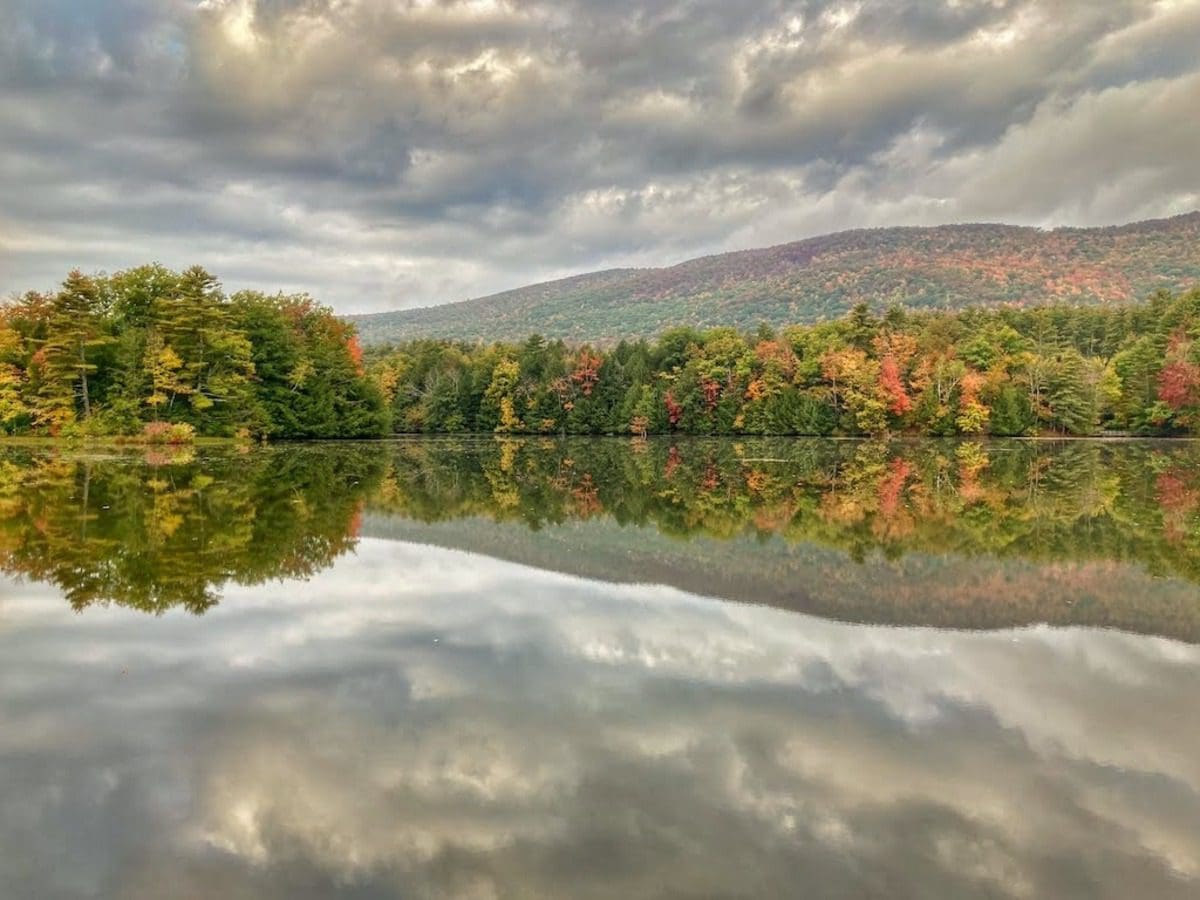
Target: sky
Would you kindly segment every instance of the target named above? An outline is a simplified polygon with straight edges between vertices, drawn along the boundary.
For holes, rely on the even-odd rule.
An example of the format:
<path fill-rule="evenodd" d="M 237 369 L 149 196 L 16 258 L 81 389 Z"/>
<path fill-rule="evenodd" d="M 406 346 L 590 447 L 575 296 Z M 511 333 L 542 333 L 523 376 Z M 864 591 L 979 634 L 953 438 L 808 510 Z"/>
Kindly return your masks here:
<path fill-rule="evenodd" d="M 554 277 L 615 266 L 661 265 L 712 252 L 768 245 L 853 227 L 988 221 L 1045 226 L 1113 224 L 1200 209 L 1200 0 L 645 0 L 0 0 L 0 296 L 56 285 L 70 268 L 111 271 L 149 261 L 208 267 L 230 288 L 306 291 L 341 312 L 369 312 L 455 301 Z"/>

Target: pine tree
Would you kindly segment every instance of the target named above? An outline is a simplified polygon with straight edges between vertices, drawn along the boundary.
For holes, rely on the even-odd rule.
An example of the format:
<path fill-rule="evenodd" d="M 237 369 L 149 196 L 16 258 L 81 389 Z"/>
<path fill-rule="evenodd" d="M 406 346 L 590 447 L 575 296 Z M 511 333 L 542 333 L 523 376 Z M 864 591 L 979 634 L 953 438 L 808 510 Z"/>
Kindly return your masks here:
<path fill-rule="evenodd" d="M 38 354 L 41 371 L 41 384 L 36 413 L 37 417 L 51 432 L 56 433 L 65 424 L 76 419 L 80 410 L 85 420 L 91 416 L 92 406 L 89 377 L 98 370 L 91 358 L 97 348 L 111 342 L 111 337 L 105 334 L 101 317 L 99 291 L 96 281 L 73 269 L 51 302 L 47 325 L 47 336 Z"/>
<path fill-rule="evenodd" d="M 1051 426 L 1057 430 L 1076 435 L 1092 434 L 1096 428 L 1097 412 L 1093 390 L 1089 384 L 1087 362 L 1077 351 L 1069 350 L 1060 355 L 1051 368 L 1048 386 L 1048 402 Z"/>
<path fill-rule="evenodd" d="M 176 401 L 185 397 L 192 409 L 185 417 L 211 431 L 229 431 L 243 419 L 237 401 L 248 401 L 254 369 L 252 345 L 235 323 L 215 277 L 197 265 L 183 272 L 174 291 L 159 303 L 156 315 L 158 332 L 163 343 L 176 357 L 170 361 L 166 409 L 177 414 Z M 212 409 L 219 404 L 224 405 L 220 411 Z"/>

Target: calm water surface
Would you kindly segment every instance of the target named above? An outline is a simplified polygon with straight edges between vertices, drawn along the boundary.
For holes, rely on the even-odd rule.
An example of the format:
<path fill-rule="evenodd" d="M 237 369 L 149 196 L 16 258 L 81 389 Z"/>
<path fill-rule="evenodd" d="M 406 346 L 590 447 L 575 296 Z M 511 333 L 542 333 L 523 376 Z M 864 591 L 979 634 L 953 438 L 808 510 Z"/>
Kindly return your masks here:
<path fill-rule="evenodd" d="M 0 448 L 0 898 L 581 898 L 598 897 L 1023 898 L 1197 898 L 1200 882 L 1200 444 L 1137 442 L 864 443 L 823 441 L 442 441 L 136 453 Z"/>

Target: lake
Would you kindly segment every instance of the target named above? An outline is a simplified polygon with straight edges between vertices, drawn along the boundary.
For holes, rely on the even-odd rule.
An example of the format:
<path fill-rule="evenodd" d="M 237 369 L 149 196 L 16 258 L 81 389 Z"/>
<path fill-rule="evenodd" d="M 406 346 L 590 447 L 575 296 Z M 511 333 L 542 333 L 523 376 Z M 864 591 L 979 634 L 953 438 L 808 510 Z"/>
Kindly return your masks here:
<path fill-rule="evenodd" d="M 379 443 L 114 451 L 0 447 L 0 896 L 18 898 L 846 898 L 1197 898 L 1200 882 L 1200 443 L 1075 441 L 586 440 L 447 438 Z"/>

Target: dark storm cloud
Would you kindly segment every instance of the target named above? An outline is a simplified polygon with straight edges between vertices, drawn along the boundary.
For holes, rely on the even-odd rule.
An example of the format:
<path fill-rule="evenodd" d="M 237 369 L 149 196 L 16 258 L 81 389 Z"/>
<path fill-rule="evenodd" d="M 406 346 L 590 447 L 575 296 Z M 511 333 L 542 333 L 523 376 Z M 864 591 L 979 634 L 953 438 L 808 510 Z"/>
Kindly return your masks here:
<path fill-rule="evenodd" d="M 1198 206 L 1195 118 L 1200 112 L 1200 0 L 958 0 L 794 0 L 659 0 L 634 4 L 595 0 L 166 0 L 5 0 L 0 15 L 0 290 L 47 286 L 72 265 L 110 269 L 154 258 L 177 266 L 200 260 L 230 283 L 310 290 L 347 312 L 452 300 L 571 271 L 620 264 L 652 264 L 710 250 L 759 245 L 852 226 L 992 219 L 1039 224 L 1096 224 L 1180 212 Z"/>

